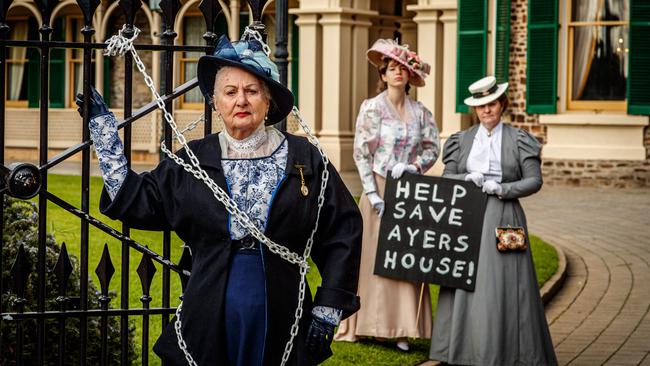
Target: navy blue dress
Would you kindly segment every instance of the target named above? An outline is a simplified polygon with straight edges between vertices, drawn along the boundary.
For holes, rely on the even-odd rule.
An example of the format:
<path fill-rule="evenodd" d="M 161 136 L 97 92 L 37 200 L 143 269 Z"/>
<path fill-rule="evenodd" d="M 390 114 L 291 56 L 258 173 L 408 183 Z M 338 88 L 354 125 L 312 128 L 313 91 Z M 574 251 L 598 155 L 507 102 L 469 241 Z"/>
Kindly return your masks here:
<path fill-rule="evenodd" d="M 266 249 L 258 244 L 249 249 L 245 243 L 243 248 L 238 249 L 235 253 L 229 269 L 226 291 L 225 312 L 225 331 L 229 366 L 261 366 L 264 359 L 265 340 L 267 329 L 266 279 L 262 251 Z M 276 192 L 285 175 L 288 152 L 286 138 L 271 155 L 266 157 L 246 159 L 221 159 L 231 198 L 236 201 L 239 208 L 247 214 L 256 227 L 265 231 L 269 210 Z M 228 220 L 231 240 L 239 240 L 251 234 L 231 215 Z"/>

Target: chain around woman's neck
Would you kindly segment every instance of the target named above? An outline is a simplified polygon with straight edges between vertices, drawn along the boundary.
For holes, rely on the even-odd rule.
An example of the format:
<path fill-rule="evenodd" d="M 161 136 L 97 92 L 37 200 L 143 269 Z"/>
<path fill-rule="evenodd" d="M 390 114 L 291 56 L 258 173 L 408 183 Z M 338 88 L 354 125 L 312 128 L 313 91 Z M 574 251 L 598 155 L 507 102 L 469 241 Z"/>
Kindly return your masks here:
<path fill-rule="evenodd" d="M 268 136 L 266 129 L 266 127 L 263 122 L 251 135 L 243 139 L 239 140 L 229 135 L 226 129 L 223 131 L 226 138 L 228 144 L 228 148 L 235 152 L 239 154 L 250 154 L 258 150 L 264 143 L 267 140 Z"/>

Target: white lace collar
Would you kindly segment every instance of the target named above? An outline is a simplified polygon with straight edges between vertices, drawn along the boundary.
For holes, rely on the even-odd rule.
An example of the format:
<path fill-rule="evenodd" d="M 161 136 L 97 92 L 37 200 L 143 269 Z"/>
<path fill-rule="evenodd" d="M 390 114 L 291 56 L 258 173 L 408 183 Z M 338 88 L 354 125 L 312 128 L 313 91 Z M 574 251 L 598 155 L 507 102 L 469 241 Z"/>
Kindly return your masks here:
<path fill-rule="evenodd" d="M 267 141 L 268 135 L 266 129 L 266 127 L 263 122 L 251 135 L 243 139 L 239 140 L 229 135 L 226 129 L 223 130 L 229 149 L 239 154 L 250 154 L 256 151 Z"/>

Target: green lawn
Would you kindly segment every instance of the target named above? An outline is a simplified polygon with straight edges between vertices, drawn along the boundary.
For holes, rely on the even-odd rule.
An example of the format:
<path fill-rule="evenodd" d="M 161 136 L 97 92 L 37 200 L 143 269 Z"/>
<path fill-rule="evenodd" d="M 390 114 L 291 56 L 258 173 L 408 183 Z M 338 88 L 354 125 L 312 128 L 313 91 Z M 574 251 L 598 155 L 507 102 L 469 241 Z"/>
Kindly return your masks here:
<path fill-rule="evenodd" d="M 416 340 L 411 342 L 411 351 L 407 353 L 397 351 L 393 342 L 364 341 L 357 343 L 335 342 L 333 346 L 334 355 L 324 365 L 413 365 L 427 358 L 429 344 L 428 340 Z M 56 237 L 58 243 L 65 242 L 71 255 L 79 257 L 80 243 L 80 220 L 54 204 L 49 202 L 47 215 L 48 231 Z M 111 281 L 110 289 L 119 294 L 121 278 L 121 243 L 98 229 L 91 226 L 90 230 L 89 257 L 89 276 L 98 288 L 99 282 L 94 272 L 102 253 L 104 242 L 108 245 L 116 271 Z M 540 284 L 544 283 L 557 270 L 557 256 L 554 249 L 536 237 L 531 236 L 532 250 Z M 80 177 L 72 176 L 48 175 L 48 190 L 63 199 L 78 207 L 80 202 Z M 141 308 L 141 285 L 136 270 L 142 255 L 131 248 L 129 259 L 129 306 L 133 308 Z M 121 223 L 109 219 L 98 212 L 98 204 L 102 183 L 101 178 L 92 176 L 90 189 L 91 205 L 90 214 L 117 229 L 121 228 Z M 150 249 L 162 254 L 162 233 L 132 230 L 131 237 L 140 243 L 148 245 Z M 150 292 L 153 299 L 149 306 L 161 307 L 162 280 L 161 266 L 156 264 L 157 271 Z M 149 350 L 160 333 L 162 320 L 160 316 L 151 316 Z M 171 306 L 179 304 L 180 281 L 177 275 L 171 272 Z M 176 263 L 180 257 L 182 250 L 180 239 L 173 233 L 172 238 L 171 258 Z M 141 333 L 141 317 L 134 317 L 136 328 L 136 347 L 140 350 L 142 346 Z M 310 287 L 315 288 L 320 282 L 320 276 L 313 266 L 308 276 Z M 430 288 L 433 301 L 432 308 L 435 315 L 438 287 L 433 285 Z M 160 365 L 159 359 L 151 352 L 150 365 Z M 119 307 L 119 296 L 112 300 L 112 307 Z"/>

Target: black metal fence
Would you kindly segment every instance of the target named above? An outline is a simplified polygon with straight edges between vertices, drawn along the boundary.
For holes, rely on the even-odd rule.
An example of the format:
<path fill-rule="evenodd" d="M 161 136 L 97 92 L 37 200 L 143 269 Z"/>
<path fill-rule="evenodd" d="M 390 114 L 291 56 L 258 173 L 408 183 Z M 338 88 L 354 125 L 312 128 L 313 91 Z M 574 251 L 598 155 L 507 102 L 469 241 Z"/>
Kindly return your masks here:
<path fill-rule="evenodd" d="M 142 351 L 138 358 L 143 365 L 149 365 L 149 316 L 160 316 L 165 327 L 176 308 L 170 307 L 170 272 L 180 274 L 183 290 L 191 267 L 190 254 L 186 249 L 175 264 L 171 255 L 171 236 L 169 232 L 163 234 L 162 253 L 157 253 L 130 237 L 130 228 L 124 225 L 119 232 L 100 220 L 91 216 L 89 190 L 91 157 L 87 107 L 83 108 L 82 142 L 68 148 L 52 157 L 48 157 L 48 138 L 49 120 L 48 95 L 50 75 L 50 50 L 55 49 L 83 49 L 83 92 L 88 96 L 92 75 L 92 51 L 105 48 L 105 44 L 92 42 L 93 33 L 92 20 L 101 0 L 77 0 L 85 25 L 81 31 L 83 42 L 52 41 L 51 15 L 59 0 L 35 0 L 44 24 L 39 26 L 40 40 L 10 40 L 7 14 L 13 0 L 0 0 L 0 119 L 0 196 L 0 216 L 5 211 L 3 195 L 7 194 L 24 200 L 37 195 L 38 218 L 36 267 L 34 273 L 23 245 L 18 251 L 10 271 L 11 275 L 8 282 L 0 281 L 0 295 L 12 294 L 12 302 L 0 308 L 0 329 L 15 327 L 15 344 L 10 345 L 16 356 L 15 363 L 19 365 L 25 364 L 24 352 L 28 349 L 35 354 L 34 362 L 40 365 L 45 363 L 47 349 L 57 353 L 59 365 L 70 364 L 66 349 L 66 323 L 74 319 L 78 320 L 79 345 L 77 358 L 82 366 L 88 361 L 88 321 L 99 319 L 101 350 L 99 357 L 101 365 L 115 363 L 108 360 L 108 317 L 119 317 L 120 325 L 121 365 L 129 364 L 129 319 L 141 319 L 142 335 Z M 28 47 L 40 50 L 40 101 L 39 162 L 38 167 L 28 164 L 16 164 L 5 168 L 6 86 L 7 82 L 6 51 L 9 47 Z M 135 45 L 137 51 L 160 51 L 163 55 L 162 91 L 167 110 L 173 112 L 173 100 L 199 85 L 195 78 L 173 90 L 174 53 L 189 51 L 210 52 L 217 37 L 214 24 L 221 8 L 217 0 L 202 0 L 199 7 L 205 21 L 207 31 L 203 36 L 206 44 L 175 46 L 176 31 L 173 27 L 180 8 L 179 0 L 160 0 L 163 23 L 160 45 Z M 70 219 L 80 218 L 79 296 L 69 296 L 67 286 L 73 267 L 65 246 L 62 246 L 55 267 L 46 268 L 47 206 L 49 201 L 70 213 Z M 95 269 L 102 291 L 97 295 L 89 292 L 89 230 L 91 225 L 121 241 L 121 277 L 119 305 L 109 309 L 109 283 L 115 271 L 107 245 Z M 48 190 L 48 170 L 81 152 L 81 204 L 77 207 Z M 133 77 L 132 72 L 132 56 L 127 53 L 124 57 L 124 120 L 119 124 L 124 130 L 124 143 L 127 159 L 131 162 L 131 124 L 157 109 L 155 100 L 134 112 L 132 106 Z M 281 80 L 286 86 L 287 74 L 287 44 L 288 12 L 286 0 L 275 0 L 276 29 L 276 51 L 274 55 L 280 71 Z M 129 260 L 132 250 L 140 252 L 142 257 L 137 273 L 142 284 L 141 308 L 129 308 L 129 287 Z M 135 15 L 142 5 L 140 0 L 118 0 L 126 20 L 125 37 L 133 34 Z M 57 310 L 46 309 L 46 284 L 53 278 L 58 287 Z M 266 0 L 256 1 L 248 0 L 254 24 L 263 31 L 264 27 L 260 20 Z M 162 294 L 150 294 L 150 286 L 156 270 L 152 262 L 158 262 L 162 267 Z M 26 304 L 25 291 L 29 276 L 36 276 L 36 304 Z M 58 331 L 58 345 L 46 344 L 47 327 L 56 327 Z M 210 135 L 212 123 L 210 108 L 206 103 L 204 133 Z M 24 326 L 36 323 L 36 338 L 25 339 Z M 171 146 L 171 129 L 165 124 L 164 139 L 167 146 Z M 162 307 L 150 307 L 152 295 L 161 298 Z M 0 250 L 0 274 L 7 270 L 2 268 L 3 258 Z M 100 304 L 99 308 L 93 309 L 88 306 L 91 302 Z M 5 231 L 4 223 L 0 222 L 0 234 Z M 25 311 L 27 305 L 34 311 Z M 0 245 L 5 245 L 0 235 Z"/>

